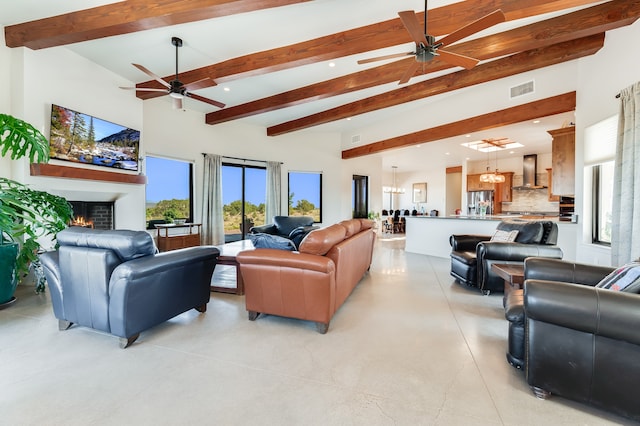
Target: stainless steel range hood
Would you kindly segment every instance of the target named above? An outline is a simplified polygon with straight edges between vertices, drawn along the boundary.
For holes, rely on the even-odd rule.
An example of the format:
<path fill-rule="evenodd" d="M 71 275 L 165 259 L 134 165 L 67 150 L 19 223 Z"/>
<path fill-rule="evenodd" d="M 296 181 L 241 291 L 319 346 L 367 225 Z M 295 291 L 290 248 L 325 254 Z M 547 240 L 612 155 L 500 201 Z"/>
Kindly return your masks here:
<path fill-rule="evenodd" d="M 532 154 L 530 155 L 525 155 L 523 158 L 523 185 L 513 187 L 513 189 L 518 190 L 529 190 L 544 189 L 548 187 L 539 185 L 537 183 L 537 154 Z"/>

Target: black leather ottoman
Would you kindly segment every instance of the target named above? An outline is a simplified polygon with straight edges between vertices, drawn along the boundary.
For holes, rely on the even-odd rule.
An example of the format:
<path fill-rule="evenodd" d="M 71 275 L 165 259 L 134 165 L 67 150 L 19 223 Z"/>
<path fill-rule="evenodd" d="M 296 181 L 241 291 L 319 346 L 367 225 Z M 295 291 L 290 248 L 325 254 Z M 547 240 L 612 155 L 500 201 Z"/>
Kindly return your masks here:
<path fill-rule="evenodd" d="M 506 355 L 509 364 L 518 369 L 524 368 L 525 344 L 525 330 L 524 305 L 523 307 L 524 297 L 523 290 L 519 290 L 514 290 L 509 293 L 505 302 L 505 317 L 509 322 L 508 345 L 508 351 Z"/>
<path fill-rule="evenodd" d="M 475 251 L 455 251 L 450 254 L 451 260 L 451 269 L 450 274 L 461 283 L 473 287 L 477 287 L 477 260 Z"/>

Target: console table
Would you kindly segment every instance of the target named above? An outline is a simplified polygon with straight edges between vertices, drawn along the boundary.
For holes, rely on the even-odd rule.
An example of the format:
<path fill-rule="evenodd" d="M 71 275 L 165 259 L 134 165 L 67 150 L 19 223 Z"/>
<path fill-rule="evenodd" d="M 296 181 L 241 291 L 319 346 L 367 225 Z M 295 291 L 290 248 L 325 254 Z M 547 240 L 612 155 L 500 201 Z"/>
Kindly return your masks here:
<path fill-rule="evenodd" d="M 200 245 L 200 234 L 201 224 L 197 223 L 186 223 L 184 224 L 156 224 L 155 226 L 157 230 L 157 243 L 159 251 L 163 252 L 187 247 L 198 246 Z M 169 232 L 175 229 L 182 229 L 180 231 Z"/>

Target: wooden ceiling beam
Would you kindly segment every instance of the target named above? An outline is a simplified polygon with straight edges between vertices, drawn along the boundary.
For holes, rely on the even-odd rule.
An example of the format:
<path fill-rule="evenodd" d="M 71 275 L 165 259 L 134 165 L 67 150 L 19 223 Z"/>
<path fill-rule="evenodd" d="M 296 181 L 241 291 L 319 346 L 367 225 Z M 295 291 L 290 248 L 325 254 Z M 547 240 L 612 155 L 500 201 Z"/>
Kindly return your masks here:
<path fill-rule="evenodd" d="M 41 49 L 162 27 L 270 8 L 305 2 L 311 0 L 156 0 L 152 1 L 142 0 L 128 0 L 115 3 L 5 27 L 5 35 L 6 45 L 11 48 L 24 46 L 34 49 Z"/>
<path fill-rule="evenodd" d="M 509 125 L 575 110 L 576 104 L 576 92 L 571 92 L 502 110 L 489 113 L 396 137 L 342 151 L 342 159 L 349 159 L 401 148 L 440 140 L 465 134 Z"/>
<path fill-rule="evenodd" d="M 215 64 L 180 73 L 181 81 L 195 81 L 205 78 L 211 78 L 221 83 L 251 76 L 264 74 L 290 68 L 407 43 L 411 41 L 400 19 L 396 18 L 287 46 L 254 53 Z M 436 36 L 447 34 L 499 8 L 505 12 L 507 19 L 540 14 L 593 3 L 595 1 L 573 0 L 468 0 L 429 10 L 429 34 Z M 162 87 L 154 79 L 135 85 L 140 88 L 158 88 Z M 139 92 L 135 95 L 142 99 L 148 99 L 163 95 L 151 92 Z M 418 14 L 418 20 L 423 21 L 424 11 Z M 170 80 L 174 76 L 165 76 L 164 80 Z"/>
<path fill-rule="evenodd" d="M 415 101 L 440 94 L 518 74 L 540 68 L 576 59 L 593 54 L 599 50 L 604 44 L 604 33 L 579 39 L 557 44 L 547 47 L 524 52 L 482 64 L 470 70 L 463 70 L 363 99 L 314 114 L 267 128 L 267 135 L 272 136 L 279 135 L 342 119 L 350 118 L 356 115 L 394 106 L 407 102 Z"/>
<path fill-rule="evenodd" d="M 617 2 L 612 2 L 589 8 L 497 34 L 453 45 L 447 50 L 484 60 L 551 45 L 563 41 L 600 33 L 612 29 L 628 25 L 640 17 L 640 3 L 632 2 L 622 5 Z M 400 80 L 413 58 L 408 58 L 340 77 L 216 111 L 206 114 L 205 122 L 211 125 L 285 108 L 312 101 L 368 88 Z M 426 74 L 452 68 L 449 64 L 437 59 L 421 67 L 419 74 Z"/>

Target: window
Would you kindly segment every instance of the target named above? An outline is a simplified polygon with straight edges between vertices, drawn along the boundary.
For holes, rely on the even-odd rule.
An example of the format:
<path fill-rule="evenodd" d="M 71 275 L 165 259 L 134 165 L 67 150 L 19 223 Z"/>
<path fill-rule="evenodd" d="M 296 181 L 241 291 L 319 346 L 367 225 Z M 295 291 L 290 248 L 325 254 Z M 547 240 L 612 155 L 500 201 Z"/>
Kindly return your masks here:
<path fill-rule="evenodd" d="M 315 172 L 288 172 L 288 214 L 291 216 L 310 216 L 314 218 L 314 223 L 322 222 L 322 210 L 321 206 L 322 198 L 322 174 Z"/>
<path fill-rule="evenodd" d="M 185 161 L 146 156 L 146 172 L 147 176 L 146 195 L 146 221 L 152 220 L 184 219 L 188 222 L 193 222 L 193 163 Z M 148 224 L 149 229 L 154 227 Z"/>
<path fill-rule="evenodd" d="M 614 161 L 609 161 L 604 163 L 593 166 L 593 195 L 592 211 L 593 219 L 593 242 L 598 244 L 611 245 L 613 181 L 614 177 Z"/>

